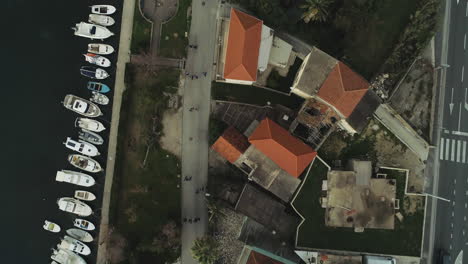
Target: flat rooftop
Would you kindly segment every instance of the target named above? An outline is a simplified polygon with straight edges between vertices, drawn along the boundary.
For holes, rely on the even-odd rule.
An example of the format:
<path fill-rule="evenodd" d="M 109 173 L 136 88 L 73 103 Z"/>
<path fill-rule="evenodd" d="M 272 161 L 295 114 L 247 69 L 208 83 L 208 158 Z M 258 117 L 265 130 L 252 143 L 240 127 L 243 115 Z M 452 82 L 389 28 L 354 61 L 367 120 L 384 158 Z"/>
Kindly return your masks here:
<path fill-rule="evenodd" d="M 369 179 L 369 185 L 361 185 L 357 184 L 357 179 L 356 172 L 352 171 L 335 171 L 333 170 L 328 173 L 327 179 L 328 185 L 327 199 L 326 222 L 327 226 L 338 227 L 367 228 L 386 229 L 394 229 L 395 221 L 395 211 L 394 207 L 396 194 L 396 180 L 392 179 Z"/>

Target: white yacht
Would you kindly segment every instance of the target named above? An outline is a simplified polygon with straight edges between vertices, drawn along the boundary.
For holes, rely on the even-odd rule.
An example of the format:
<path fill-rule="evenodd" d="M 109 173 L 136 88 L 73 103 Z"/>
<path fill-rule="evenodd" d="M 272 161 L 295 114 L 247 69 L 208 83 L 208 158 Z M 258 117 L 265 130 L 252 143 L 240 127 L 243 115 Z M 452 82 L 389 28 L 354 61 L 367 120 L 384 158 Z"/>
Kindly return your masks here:
<path fill-rule="evenodd" d="M 76 254 L 69 250 L 63 249 L 59 249 L 55 250 L 54 248 L 52 256 L 51 257 L 52 260 L 60 264 L 86 264 L 86 262 L 82 257 L 77 254 Z"/>
<path fill-rule="evenodd" d="M 86 191 L 80 190 L 76 190 L 74 196 L 77 199 L 87 201 L 92 201 L 96 199 L 96 197 L 93 193 Z"/>
<path fill-rule="evenodd" d="M 80 216 L 88 216 L 92 214 L 92 210 L 88 205 L 81 201 L 74 198 L 66 197 L 64 197 L 57 200 L 57 204 L 58 204 L 60 210 L 71 213 L 76 214 Z"/>
<path fill-rule="evenodd" d="M 68 109 L 84 116 L 91 117 L 97 117 L 101 115 L 102 115 L 102 113 L 99 107 L 95 104 L 85 99 L 69 94 L 65 96 L 63 103 L 64 107 Z"/>
<path fill-rule="evenodd" d="M 93 132 L 100 132 L 106 129 L 102 123 L 96 120 L 87 118 L 82 118 L 80 117 L 75 120 L 75 127 L 79 127 Z"/>
<path fill-rule="evenodd" d="M 94 14 L 90 14 L 89 17 L 88 22 L 99 25 L 104 26 L 111 26 L 115 24 L 115 20 L 111 17 L 106 15 Z"/>
<path fill-rule="evenodd" d="M 65 231 L 70 236 L 83 242 L 84 242 L 88 243 L 93 241 L 93 238 L 91 234 L 84 230 L 75 228 L 72 228 Z"/>
<path fill-rule="evenodd" d="M 62 249 L 69 250 L 73 252 L 75 252 L 82 255 L 89 255 L 91 252 L 90 248 L 87 245 L 80 241 L 76 239 L 69 236 L 65 235 L 63 239 L 61 241 L 57 246 L 57 248 Z"/>
<path fill-rule="evenodd" d="M 100 155 L 99 151 L 98 151 L 97 147 L 90 143 L 83 140 L 77 140 L 79 141 L 74 140 L 69 137 L 67 137 L 66 142 L 65 140 L 64 144 L 67 148 L 82 154 L 93 157 L 96 156 Z"/>
<path fill-rule="evenodd" d="M 88 47 L 87 51 L 91 53 L 102 55 L 106 55 L 111 54 L 114 52 L 114 48 L 111 45 L 98 43 L 91 43 L 87 45 L 89 46 Z"/>
<path fill-rule="evenodd" d="M 76 26 L 72 28 L 74 31 L 74 35 L 91 39 L 98 39 L 103 40 L 108 38 L 114 35 L 110 30 L 103 26 L 93 24 L 84 22 L 80 22 L 75 25 Z"/>
<path fill-rule="evenodd" d="M 103 67 L 110 67 L 111 65 L 111 64 L 110 60 L 103 56 L 94 54 L 92 53 L 85 53 L 87 54 L 83 54 L 85 58 L 85 62 L 86 61 L 92 64 Z"/>
<path fill-rule="evenodd" d="M 57 171 L 56 176 L 56 181 L 59 182 L 65 182 L 85 187 L 89 187 L 94 186 L 95 182 L 94 178 L 84 173 L 67 170 L 60 170 L 62 171 Z"/>
<path fill-rule="evenodd" d="M 78 137 L 83 140 L 93 144 L 94 145 L 101 145 L 104 143 L 104 139 L 98 134 L 94 132 L 85 129 L 81 129 L 81 131 L 78 131 Z"/>
<path fill-rule="evenodd" d="M 85 230 L 90 231 L 95 230 L 95 226 L 92 222 L 82 219 L 76 218 L 74 221 L 74 226 Z"/>
<path fill-rule="evenodd" d="M 89 172 L 96 173 L 102 171 L 102 167 L 101 166 L 98 162 L 91 158 L 83 155 L 77 154 L 73 154 L 68 156 L 68 160 L 70 164 L 76 167 Z"/>
<path fill-rule="evenodd" d="M 91 8 L 91 13 L 95 14 L 110 15 L 116 12 L 116 8 L 114 6 L 110 5 L 92 5 Z"/>
<path fill-rule="evenodd" d="M 61 231 L 61 229 L 59 225 L 50 221 L 46 220 L 45 221 L 43 226 L 44 230 L 49 231 L 55 233 L 57 233 Z"/>
<path fill-rule="evenodd" d="M 90 101 L 94 102 L 101 105 L 105 105 L 109 104 L 110 99 L 105 95 L 101 93 L 94 91 L 92 91 L 92 98 L 91 96 Z"/>

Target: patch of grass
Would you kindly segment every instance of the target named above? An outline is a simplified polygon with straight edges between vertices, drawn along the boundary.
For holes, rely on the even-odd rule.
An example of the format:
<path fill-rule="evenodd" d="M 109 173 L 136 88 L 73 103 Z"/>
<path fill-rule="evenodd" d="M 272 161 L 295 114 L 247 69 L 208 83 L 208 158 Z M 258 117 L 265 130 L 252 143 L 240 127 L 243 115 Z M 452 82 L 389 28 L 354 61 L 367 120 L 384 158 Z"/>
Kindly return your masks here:
<path fill-rule="evenodd" d="M 120 120 L 115 174 L 112 192 L 111 215 L 111 224 L 127 241 L 125 255 L 128 263 L 147 263 L 151 262 L 172 263 L 177 259 L 180 253 L 180 242 L 161 230 L 168 228 L 168 223 L 175 223 L 171 229 L 175 233 L 180 232 L 180 192 L 179 186 L 180 162 L 177 157 L 162 149 L 158 144 L 158 137 L 161 133 L 162 129 L 158 118 L 166 108 L 167 99 L 163 96 L 163 90 L 170 85 L 177 85 L 177 74 L 169 70 L 160 71 L 157 76 L 142 76 L 141 72 L 130 66 L 128 70 L 133 78 L 127 80 L 129 87 L 124 94 Z"/>
<path fill-rule="evenodd" d="M 292 85 L 294 81 L 296 75 L 303 61 L 301 59 L 297 58 L 296 57 L 294 64 L 290 66 L 289 70 L 286 77 L 281 76 L 275 69 L 273 70 L 272 71 L 268 77 L 267 82 L 267 87 L 273 89 L 286 93 L 290 93 L 290 88 Z"/>
<path fill-rule="evenodd" d="M 220 100 L 237 102 L 250 104 L 262 106 L 268 105 L 268 101 L 272 105 L 279 104 L 283 105 L 292 109 L 298 109 L 304 100 L 301 98 L 293 94 L 289 95 L 290 96 L 286 95 L 265 89 L 253 86 L 216 82 L 212 82 L 212 99 L 216 100 Z"/>
<path fill-rule="evenodd" d="M 139 7 L 138 1 L 135 2 L 134 20 L 132 36 L 131 45 L 131 53 L 140 53 L 148 50 L 151 40 L 152 24 L 143 18 L 140 12 Z"/>
<path fill-rule="evenodd" d="M 321 147 L 318 152 L 321 158 L 323 158 L 328 164 L 332 164 L 333 160 L 341 160 L 342 162 L 346 162 L 353 158 L 358 158 L 370 160 L 375 163 L 377 160 L 375 146 L 375 137 L 366 137 L 356 134 L 355 136 L 351 136 L 345 132 L 341 131 L 335 131 L 330 135 L 325 143 Z M 343 148 L 336 149 L 336 146 L 340 144 L 343 144 Z"/>
<path fill-rule="evenodd" d="M 162 57 L 177 58 L 182 58 L 186 56 L 186 51 L 188 44 L 188 39 L 185 37 L 186 31 L 188 35 L 190 22 L 190 18 L 187 17 L 187 11 L 191 4 L 192 0 L 179 0 L 179 4 L 176 16 L 172 18 L 169 22 L 162 25 L 161 32 L 161 36 L 159 50 L 158 54 Z"/>
<path fill-rule="evenodd" d="M 214 143 L 223 133 L 228 127 L 228 125 L 224 122 L 215 118 L 212 118 L 211 116 L 209 123 L 209 144 L 210 146 L 214 144 Z"/>
<path fill-rule="evenodd" d="M 298 237 L 297 246 L 319 249 L 330 249 L 363 252 L 400 255 L 413 256 L 419 256 L 421 249 L 422 226 L 424 214 L 421 209 L 416 212 L 411 214 L 406 214 L 403 210 L 404 219 L 403 224 L 396 220 L 394 230 L 389 230 L 367 229 L 362 233 L 355 233 L 352 228 L 333 228 L 325 226 L 325 209 L 322 209 L 319 200 L 321 193 L 321 182 L 327 178 L 327 167 L 317 159 L 313 163 L 311 171 L 294 203 L 295 208 L 301 213 L 306 220 L 302 224 L 298 233 Z M 402 189 L 400 176 L 396 174 L 397 180 L 397 197 L 402 197 Z"/>

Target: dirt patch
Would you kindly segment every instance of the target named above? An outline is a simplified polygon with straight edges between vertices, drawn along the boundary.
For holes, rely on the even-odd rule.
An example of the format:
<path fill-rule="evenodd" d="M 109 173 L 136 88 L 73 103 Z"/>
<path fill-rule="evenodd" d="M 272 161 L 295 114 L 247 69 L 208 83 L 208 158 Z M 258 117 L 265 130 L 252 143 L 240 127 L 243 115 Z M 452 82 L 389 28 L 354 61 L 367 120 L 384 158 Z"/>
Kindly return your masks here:
<path fill-rule="evenodd" d="M 163 148 L 180 158 L 181 156 L 181 151 L 182 129 L 182 107 L 177 110 L 169 110 L 164 112 L 162 121 L 163 129 L 163 135 L 160 139 L 160 143 Z"/>
<path fill-rule="evenodd" d="M 125 248 L 127 244 L 127 242 L 125 238 L 112 227 L 109 232 L 107 252 L 110 263 L 116 264 L 120 263 L 125 260 Z"/>
<path fill-rule="evenodd" d="M 406 214 L 413 214 L 424 209 L 424 202 L 425 200 L 423 196 L 408 195 L 407 197 L 406 195 L 403 205 L 403 209 Z"/>
<path fill-rule="evenodd" d="M 428 60 L 424 59 L 419 59 L 413 66 L 391 99 L 390 104 L 418 133 L 420 135 L 427 140 L 429 139 L 431 110 L 432 105 L 433 87 L 434 82 L 433 77 L 434 68 Z"/>
<path fill-rule="evenodd" d="M 416 154 L 415 154 L 398 140 L 395 136 L 382 125 L 375 120 L 371 120 L 363 135 L 368 136 L 375 136 L 375 143 L 374 147 L 376 152 L 378 166 L 385 166 L 409 169 L 408 188 L 407 192 L 413 192 L 420 193 L 423 191 L 424 183 L 424 172 L 425 164 L 421 162 Z"/>

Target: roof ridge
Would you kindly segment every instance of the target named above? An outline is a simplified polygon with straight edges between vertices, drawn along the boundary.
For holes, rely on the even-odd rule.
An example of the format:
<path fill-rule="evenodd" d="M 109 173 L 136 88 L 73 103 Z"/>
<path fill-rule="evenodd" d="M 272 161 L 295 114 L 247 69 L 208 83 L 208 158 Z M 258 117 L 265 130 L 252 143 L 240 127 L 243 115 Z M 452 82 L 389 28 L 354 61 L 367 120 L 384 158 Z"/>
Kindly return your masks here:
<path fill-rule="evenodd" d="M 339 83 L 340 83 L 343 94 L 339 97 L 342 97 L 345 92 L 348 92 L 345 89 L 344 85 L 343 80 L 341 69 L 341 63 L 342 63 L 340 60 L 337 64 L 339 77 Z"/>

